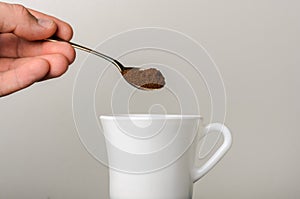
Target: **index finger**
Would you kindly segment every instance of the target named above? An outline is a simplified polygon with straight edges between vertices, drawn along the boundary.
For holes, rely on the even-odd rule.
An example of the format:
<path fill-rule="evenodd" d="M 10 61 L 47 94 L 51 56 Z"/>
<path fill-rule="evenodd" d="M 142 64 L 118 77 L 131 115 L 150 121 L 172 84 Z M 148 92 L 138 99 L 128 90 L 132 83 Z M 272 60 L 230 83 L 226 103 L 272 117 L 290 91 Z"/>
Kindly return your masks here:
<path fill-rule="evenodd" d="M 71 40 L 71 39 L 73 35 L 73 30 L 70 24 L 67 23 L 59 19 L 54 17 L 37 11 L 30 9 L 28 9 L 32 15 L 33 15 L 37 18 L 46 18 L 53 20 L 57 25 L 57 30 L 55 34 L 58 37 L 62 39 L 67 41 Z"/>

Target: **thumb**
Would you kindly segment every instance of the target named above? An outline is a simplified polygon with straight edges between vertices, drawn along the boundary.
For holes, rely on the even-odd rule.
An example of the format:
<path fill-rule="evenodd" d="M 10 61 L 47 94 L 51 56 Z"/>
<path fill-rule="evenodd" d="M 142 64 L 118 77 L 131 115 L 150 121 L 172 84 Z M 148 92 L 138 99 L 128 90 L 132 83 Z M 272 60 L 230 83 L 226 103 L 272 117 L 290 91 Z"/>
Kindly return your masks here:
<path fill-rule="evenodd" d="M 24 6 L 16 4 L 12 4 L 4 3 L 0 2 L 0 33 L 12 33 L 18 36 L 27 40 L 39 40 L 47 38 L 53 35 L 57 31 L 57 26 L 53 20 L 47 19 L 38 19 L 31 14 Z"/>

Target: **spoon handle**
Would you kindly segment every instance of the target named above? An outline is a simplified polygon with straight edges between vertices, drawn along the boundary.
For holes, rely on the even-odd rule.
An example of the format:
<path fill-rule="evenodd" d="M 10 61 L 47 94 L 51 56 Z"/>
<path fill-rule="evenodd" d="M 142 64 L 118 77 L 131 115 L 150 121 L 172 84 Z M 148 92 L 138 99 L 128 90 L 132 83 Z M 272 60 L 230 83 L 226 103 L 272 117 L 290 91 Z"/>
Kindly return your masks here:
<path fill-rule="evenodd" d="M 45 40 L 48 41 L 59 41 L 66 42 L 73 46 L 74 48 L 90 53 L 100 57 L 108 61 L 116 66 L 120 71 L 121 73 L 124 69 L 125 71 L 125 68 L 121 63 L 109 56 L 102 53 L 96 51 L 87 47 L 81 45 L 68 41 L 62 39 L 57 37 L 52 37 Z"/>

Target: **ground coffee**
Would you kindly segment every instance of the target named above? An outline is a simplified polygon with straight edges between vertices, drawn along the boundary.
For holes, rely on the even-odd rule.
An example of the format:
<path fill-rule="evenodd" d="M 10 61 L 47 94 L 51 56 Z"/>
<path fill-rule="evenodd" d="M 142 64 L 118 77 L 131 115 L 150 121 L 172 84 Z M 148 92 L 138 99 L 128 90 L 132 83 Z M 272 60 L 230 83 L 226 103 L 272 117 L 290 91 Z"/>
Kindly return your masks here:
<path fill-rule="evenodd" d="M 133 68 L 132 69 L 128 69 L 122 72 L 124 78 L 130 83 L 134 85 L 136 85 L 142 88 L 149 89 L 159 89 L 165 86 L 165 81 L 164 77 L 160 71 L 154 68 L 145 69 Z"/>

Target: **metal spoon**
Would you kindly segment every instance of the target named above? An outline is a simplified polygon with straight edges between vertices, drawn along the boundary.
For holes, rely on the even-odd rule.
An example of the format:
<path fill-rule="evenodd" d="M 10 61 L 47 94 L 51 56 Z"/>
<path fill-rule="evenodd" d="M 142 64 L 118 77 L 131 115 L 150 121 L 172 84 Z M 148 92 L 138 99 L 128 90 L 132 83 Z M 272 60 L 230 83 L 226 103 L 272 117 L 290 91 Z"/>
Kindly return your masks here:
<path fill-rule="evenodd" d="M 84 46 L 68 41 L 56 37 L 52 37 L 48 39 L 45 40 L 48 41 L 52 41 L 54 42 L 59 41 L 66 42 L 70 44 L 75 48 L 95 55 L 100 57 L 106 60 L 111 63 L 118 68 L 118 69 L 128 83 L 137 88 L 143 90 L 150 90 L 163 88 L 165 84 L 164 77 L 159 70 L 158 70 L 154 68 L 147 69 L 143 69 L 136 67 L 126 67 L 117 60 L 111 57 Z M 142 80 L 141 82 L 141 78 L 143 78 Z"/>

